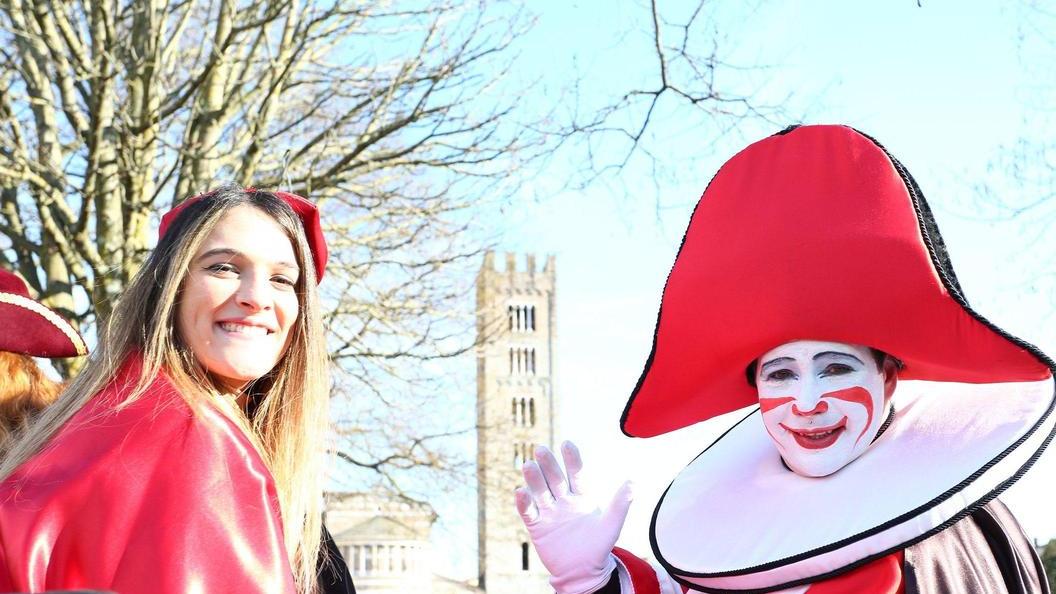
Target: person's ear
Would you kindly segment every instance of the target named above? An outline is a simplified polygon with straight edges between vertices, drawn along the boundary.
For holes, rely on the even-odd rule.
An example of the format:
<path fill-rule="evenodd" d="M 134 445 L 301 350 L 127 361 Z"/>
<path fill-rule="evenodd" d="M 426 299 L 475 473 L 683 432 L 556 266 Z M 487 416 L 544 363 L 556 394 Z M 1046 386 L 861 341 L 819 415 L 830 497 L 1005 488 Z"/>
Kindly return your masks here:
<path fill-rule="evenodd" d="M 899 367 L 895 359 L 889 356 L 885 358 L 882 369 L 884 377 L 884 399 L 885 403 L 889 401 L 897 387 Z"/>

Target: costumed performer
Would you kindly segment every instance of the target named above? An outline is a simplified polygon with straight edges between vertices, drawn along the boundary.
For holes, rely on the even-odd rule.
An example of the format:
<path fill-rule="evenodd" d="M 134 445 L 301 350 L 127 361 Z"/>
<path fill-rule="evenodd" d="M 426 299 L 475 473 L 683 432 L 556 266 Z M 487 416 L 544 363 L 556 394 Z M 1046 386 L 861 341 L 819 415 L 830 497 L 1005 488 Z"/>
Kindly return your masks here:
<path fill-rule="evenodd" d="M 721 167 L 697 204 L 664 291 L 651 353 L 620 422 L 628 436 L 654 436 L 757 403 L 749 412 L 699 455 L 674 480 L 656 505 L 650 528 L 654 564 L 614 547 L 630 502 L 626 484 L 604 508 L 589 502 L 577 477 L 583 463 L 571 443 L 561 447 L 568 476 L 545 447 L 523 469 L 527 487 L 517 490 L 517 507 L 559 594 L 716 592 L 857 593 L 1049 593 L 1044 572 L 1035 550 L 997 495 L 1025 473 L 1051 440 L 1054 429 L 1054 362 L 1036 348 L 1000 330 L 968 306 L 926 202 L 910 173 L 875 140 L 844 125 L 792 127 L 746 148 Z"/>
<path fill-rule="evenodd" d="M 226 187 L 184 201 L 162 218 L 159 241 L 101 329 L 97 348 L 63 395 L 13 444 L 0 468 L 0 591 L 37 591 L 53 589 L 98 589 L 130 594 L 185 594 L 191 592 L 315 593 L 321 590 L 317 570 L 321 546 L 321 465 L 327 426 L 329 371 L 317 290 L 328 256 L 316 206 L 293 194 Z"/>
<path fill-rule="evenodd" d="M 77 331 L 57 313 L 31 298 L 26 283 L 14 273 L 0 268 L 0 334 L 0 458 L 16 434 L 23 429 L 31 419 L 56 399 L 62 387 L 61 383 L 48 378 L 33 357 L 50 358 L 80 357 L 87 354 L 85 343 Z"/>

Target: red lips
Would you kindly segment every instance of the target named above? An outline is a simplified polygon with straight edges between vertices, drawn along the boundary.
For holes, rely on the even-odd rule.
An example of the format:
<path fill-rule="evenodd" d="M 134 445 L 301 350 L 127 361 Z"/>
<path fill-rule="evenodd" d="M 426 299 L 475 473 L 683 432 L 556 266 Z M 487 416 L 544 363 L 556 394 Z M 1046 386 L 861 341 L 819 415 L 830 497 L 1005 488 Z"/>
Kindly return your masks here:
<path fill-rule="evenodd" d="M 800 429 L 795 429 L 779 423 L 780 426 L 791 434 L 799 446 L 808 449 L 824 449 L 834 444 L 846 429 L 847 417 L 845 416 L 836 423 L 827 427 L 823 427 Z"/>

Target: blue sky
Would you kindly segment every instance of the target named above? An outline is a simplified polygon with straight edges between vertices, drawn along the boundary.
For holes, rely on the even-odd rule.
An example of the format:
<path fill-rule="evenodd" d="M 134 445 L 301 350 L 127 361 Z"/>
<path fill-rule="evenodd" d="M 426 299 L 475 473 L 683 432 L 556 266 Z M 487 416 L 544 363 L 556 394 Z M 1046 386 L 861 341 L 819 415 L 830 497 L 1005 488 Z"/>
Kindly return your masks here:
<path fill-rule="evenodd" d="M 1056 87 L 1056 80 L 1038 79 L 1038 63 L 1053 46 L 1038 42 L 1045 29 L 1028 9 L 991 3 L 905 2 L 776 2 L 747 7 L 731 2 L 706 17 L 721 32 L 732 62 L 769 65 L 765 70 L 728 75 L 735 88 L 756 90 L 765 101 L 781 102 L 789 116 L 815 123 L 848 123 L 876 137 L 910 168 L 932 205 L 970 302 L 992 321 L 1050 352 L 1055 352 L 1052 294 L 1038 281 L 1039 271 L 1054 269 L 1052 240 L 1029 240 L 1038 230 L 1029 217 L 993 221 L 994 209 L 979 207 L 975 187 L 986 182 L 1000 195 L 1019 198 L 1023 191 L 992 165 L 1020 138 L 1043 140 L 1052 137 L 1052 121 L 1039 108 Z M 569 175 L 569 161 L 554 163 L 532 195 L 493 214 L 489 221 L 502 231 L 502 249 L 557 255 L 559 329 L 557 391 L 563 418 L 559 436 L 577 441 L 603 492 L 611 489 L 624 477 L 635 479 L 637 496 L 621 541 L 634 551 L 647 554 L 646 524 L 660 490 L 724 426 L 721 420 L 648 441 L 623 438 L 618 429 L 619 414 L 648 354 L 660 293 L 693 205 L 717 166 L 743 146 L 783 127 L 775 122 L 748 122 L 738 131 L 719 138 L 683 104 L 664 103 L 648 140 L 663 169 L 659 178 L 639 159 L 620 173 L 581 191 L 559 191 L 546 183 Z M 647 44 L 648 14 L 642 3 L 577 2 L 532 4 L 539 22 L 522 44 L 521 76 L 552 95 L 579 76 L 585 104 L 649 76 L 654 71 Z M 1051 512 L 1051 486 L 1056 475 L 1056 454 L 1049 454 L 1004 497 L 1034 539 L 1056 538 L 1056 517 Z M 661 2 L 667 15 L 686 8 Z"/>

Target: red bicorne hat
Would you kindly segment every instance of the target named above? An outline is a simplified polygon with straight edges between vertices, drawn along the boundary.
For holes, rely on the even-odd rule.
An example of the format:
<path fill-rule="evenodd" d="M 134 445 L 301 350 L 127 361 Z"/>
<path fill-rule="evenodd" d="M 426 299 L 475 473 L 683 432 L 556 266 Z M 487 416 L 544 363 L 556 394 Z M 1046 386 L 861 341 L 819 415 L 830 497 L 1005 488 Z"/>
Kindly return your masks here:
<path fill-rule="evenodd" d="M 315 205 L 303 197 L 290 193 L 278 191 L 268 191 L 288 204 L 294 211 L 301 221 L 314 262 L 317 282 L 321 281 L 324 274 L 328 257 L 328 250 L 324 235 L 322 231 L 319 212 Z M 159 228 L 159 238 L 164 236 L 169 227 L 188 206 L 204 198 L 211 196 L 214 192 L 207 192 L 188 199 L 166 213 L 162 217 Z M 245 188 L 246 192 L 259 191 L 254 188 Z"/>
<path fill-rule="evenodd" d="M 963 296 L 926 202 L 908 171 L 873 139 L 845 125 L 796 126 L 751 145 L 724 164 L 709 184 L 696 207 L 664 289 L 652 350 L 621 418 L 621 428 L 628 436 L 652 437 L 756 403 L 756 390 L 747 382 L 746 367 L 773 347 L 795 340 L 810 339 L 866 345 L 891 354 L 905 363 L 900 379 L 977 383 L 1028 381 L 1050 378 L 1052 361 L 1034 347 L 1002 331 L 973 310 Z"/>
<path fill-rule="evenodd" d="M 55 312 L 32 299 L 25 283 L 20 277 L 6 270 L 0 269 L 0 351 L 18 353 L 36 357 L 55 358 L 83 356 L 87 354 L 87 348 L 82 338 L 73 326 Z"/>

